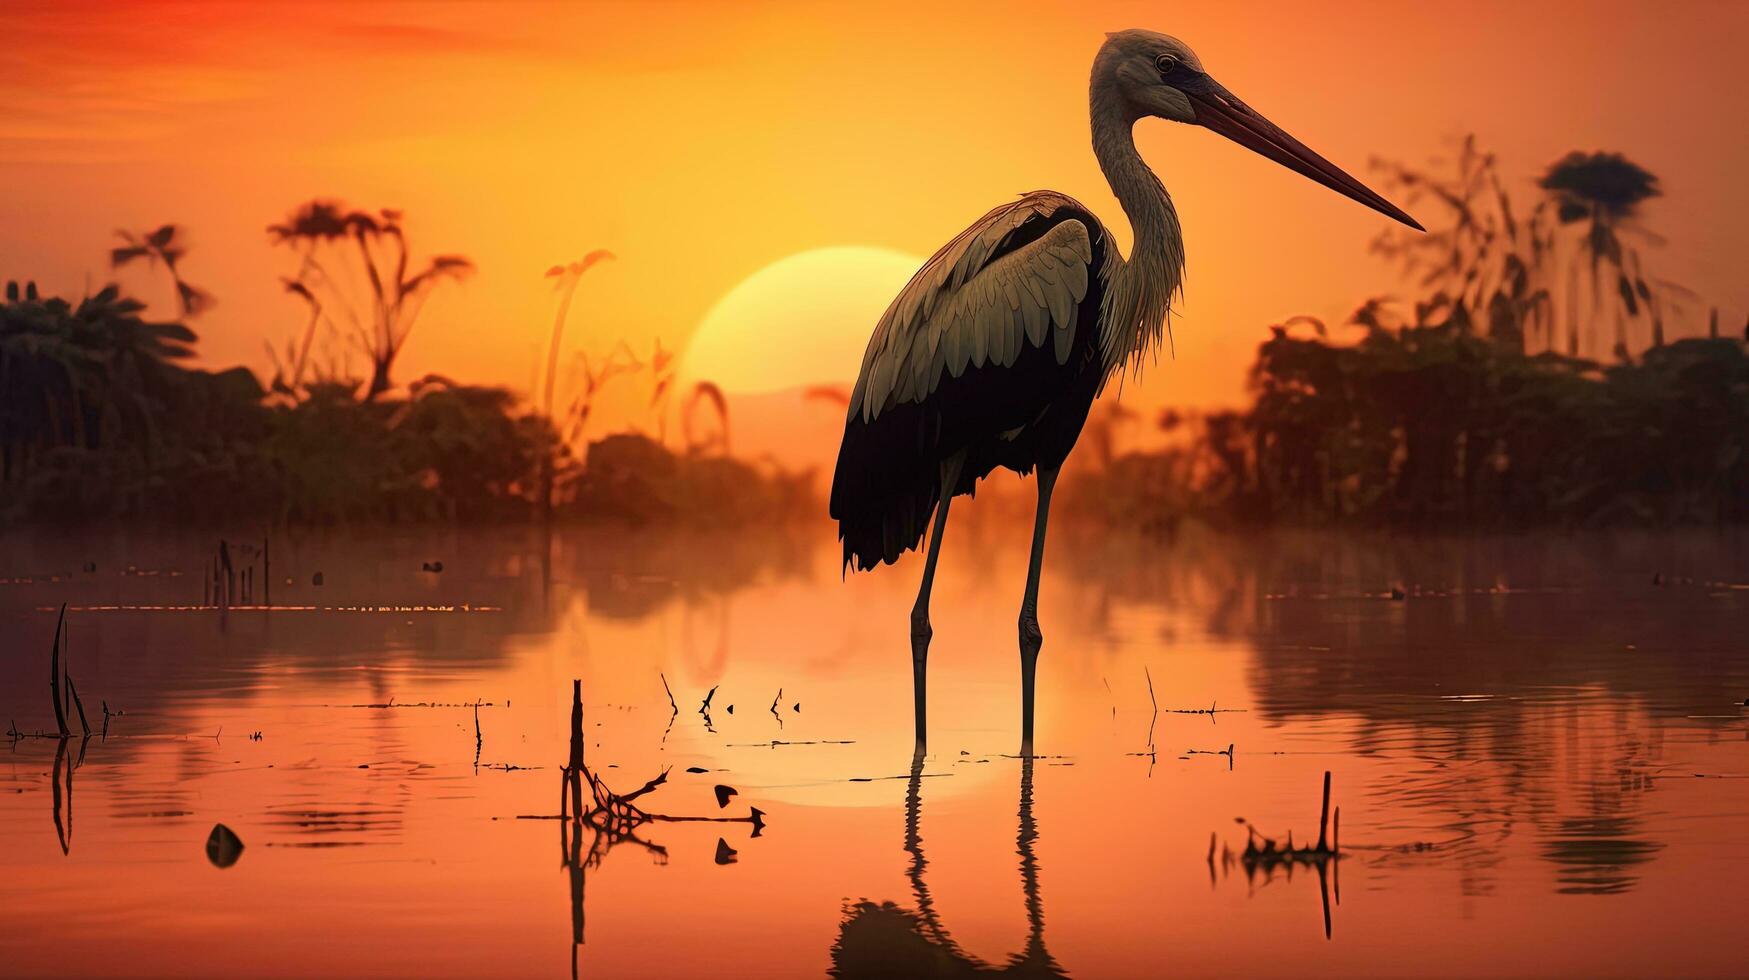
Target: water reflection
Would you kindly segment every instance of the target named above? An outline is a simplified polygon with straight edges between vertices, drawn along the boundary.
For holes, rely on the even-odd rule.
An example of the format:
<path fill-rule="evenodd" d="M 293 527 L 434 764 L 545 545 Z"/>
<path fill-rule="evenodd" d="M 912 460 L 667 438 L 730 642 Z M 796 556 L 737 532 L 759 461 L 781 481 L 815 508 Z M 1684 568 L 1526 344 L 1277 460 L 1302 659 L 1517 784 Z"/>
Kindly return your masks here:
<path fill-rule="evenodd" d="M 1744 539 L 1573 537 L 1402 542 L 1361 537 L 1214 538 L 1186 531 L 1168 548 L 1116 539 L 1074 540 L 1043 591 L 1061 639 L 1041 661 L 1040 747 L 1062 756 L 1035 808 L 1032 761 L 1020 765 L 1018 807 L 1000 755 L 1014 736 L 1009 557 L 988 541 L 967 540 L 939 585 L 941 668 L 931 680 L 953 779 L 912 770 L 902 802 L 895 783 L 857 782 L 907 756 L 910 691 L 903 622 L 908 575 L 839 578 L 828 540 L 813 552 L 760 538 L 684 543 L 558 533 L 543 606 L 541 557 L 516 535 L 273 542 L 276 601 L 326 607 L 476 604 L 476 614 L 98 610 L 198 602 L 199 579 L 174 576 L 175 554 L 151 563 L 163 574 L 79 573 L 19 584 L 39 564 L 15 536 L 0 539 L 0 635 L 18 655 L 0 658 L 0 722 L 53 731 L 42 676 L 58 603 L 67 600 L 80 693 L 125 711 L 96 745 L 20 740 L 0 763 L 0 897 L 21 914 L 0 924 L 0 959 L 24 973 L 113 973 L 155 948 L 135 972 L 222 974 L 232 961 L 170 948 L 187 916 L 241 917 L 300 973 L 537 973 L 555 966 L 563 933 L 585 973 L 841 975 L 914 968 L 926 975 L 1064 972 L 1045 946 L 1039 850 L 1051 860 L 1052 947 L 1086 975 L 1144 975 L 1169 956 L 1185 973 L 1404 973 L 1392 938 L 1413 929 L 1453 972 L 1731 972 L 1721 953 L 1681 937 L 1725 926 L 1745 864 L 1741 828 L 1749 787 L 1741 760 L 1749 723 L 1749 590 L 1706 584 L 1749 581 Z M 712 859 L 718 829 L 668 824 L 597 878 L 584 953 L 584 889 L 612 843 L 561 820 L 558 870 L 549 825 L 508 819 L 532 810 L 549 814 L 568 677 L 596 691 L 589 734 L 606 779 L 673 766 L 676 810 L 715 814 L 708 784 L 730 781 L 781 816 L 780 828 L 725 869 Z M 1250 894 L 1238 873 L 1209 892 L 1203 860 L 1209 833 L 1242 814 L 1272 828 L 1305 827 L 1314 777 L 1328 768 L 1343 785 L 1344 908 L 1330 868 L 1329 909 L 1349 923 L 1327 943 L 1314 924 L 1311 868 Z M 213 891 L 198 842 L 220 820 L 258 849 Z M 1663 960 L 1618 962 L 1608 944 L 1629 919 Z M 1025 940 L 1015 905 L 1002 813 L 1015 814 Z M 1531 925 L 1558 921 L 1577 937 L 1554 964 Z M 115 921 L 128 950 L 69 942 Z M 391 961 L 389 950 L 437 950 L 454 961 Z M 920 827 L 924 787 L 931 797 L 931 868 Z M 985 856 L 1007 870 L 969 876 L 960 869 Z M 904 853 L 878 844 L 903 821 Z M 843 908 L 843 896 L 895 896 Z M 308 948 L 311 933 L 345 941 Z M 440 556 L 443 576 L 417 571 Z"/>
<path fill-rule="evenodd" d="M 845 978 L 1010 976 L 1019 977 L 1064 977 L 1068 975 L 1049 953 L 1044 940 L 1044 919 L 1036 847 L 1038 833 L 1033 811 L 1033 757 L 1025 756 L 1020 759 L 1020 784 L 1016 846 L 1028 933 L 1023 947 L 997 967 L 964 951 L 943 925 L 928 886 L 921 828 L 923 760 L 914 760 L 906 795 L 904 849 L 911 857 L 906 873 L 912 887 L 916 909 L 909 911 L 891 902 L 862 901 L 848 907 L 832 949 L 831 976 Z"/>
<path fill-rule="evenodd" d="M 1395 775 L 1367 789 L 1370 809 L 1397 815 L 1391 826 L 1405 846 L 1381 861 L 1387 867 L 1438 860 L 1458 866 L 1466 896 L 1492 895 L 1515 833 L 1528 829 L 1563 894 L 1616 894 L 1635 887 L 1645 866 L 1665 848 L 1646 832 L 1659 781 L 1693 777 L 1692 750 L 1669 752 L 1665 733 L 1673 725 L 1718 729 L 1741 727 L 1740 692 L 1749 691 L 1749 660 L 1736 637 L 1749 629 L 1749 551 L 1740 532 L 1422 540 L 1282 534 L 1254 542 L 1190 536 L 1178 543 L 1176 561 L 1150 561 L 1120 543 L 1067 550 L 1080 561 L 1074 579 L 1092 631 L 1117 633 L 1125 606 L 1184 610 L 1202 632 L 1253 644 L 1245 676 L 1255 710 L 1272 726 L 1351 722 L 1345 747 L 1356 756 L 1389 761 Z"/>
<path fill-rule="evenodd" d="M 53 821 L 63 855 L 68 855 L 70 851 L 72 820 L 72 769 L 67 766 L 67 738 L 58 739 L 52 777 L 53 784 L 52 801 Z M 63 793 L 63 774 L 65 778 L 65 792 Z"/>

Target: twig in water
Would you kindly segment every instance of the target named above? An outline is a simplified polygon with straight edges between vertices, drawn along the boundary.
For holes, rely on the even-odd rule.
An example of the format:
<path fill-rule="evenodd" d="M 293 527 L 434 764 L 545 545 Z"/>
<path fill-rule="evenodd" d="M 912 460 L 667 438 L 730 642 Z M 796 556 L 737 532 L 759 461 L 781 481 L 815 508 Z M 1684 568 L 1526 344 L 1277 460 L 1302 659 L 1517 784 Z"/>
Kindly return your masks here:
<path fill-rule="evenodd" d="M 1229 761 L 1229 769 L 1232 770 L 1234 762 L 1234 744 L 1230 743 L 1226 749 L 1222 750 L 1206 750 L 1188 749 L 1184 752 L 1186 756 L 1201 754 L 1221 756 L 1226 756 Z"/>
<path fill-rule="evenodd" d="M 70 695 L 75 706 L 81 723 L 83 735 L 89 736 L 90 732 L 88 722 L 79 696 L 69 670 L 65 675 Z"/>
<path fill-rule="evenodd" d="M 1147 748 L 1145 752 L 1136 754 L 1146 756 L 1149 760 L 1148 778 L 1151 778 L 1152 771 L 1157 760 L 1157 749 L 1154 737 L 1159 711 L 1148 667 L 1144 664 L 1144 671 L 1148 687 L 1152 709 L 1147 737 Z M 1115 704 L 1113 710 L 1115 716 Z"/>
<path fill-rule="evenodd" d="M 634 801 L 658 788 L 666 782 L 669 770 L 665 769 L 638 789 L 626 794 L 616 794 L 597 776 L 588 769 L 583 758 L 581 681 L 574 680 L 571 725 L 570 765 L 566 766 L 561 797 L 562 809 L 568 794 L 574 802 L 571 819 L 590 825 L 599 835 L 606 836 L 608 847 L 618 840 L 633 839 L 635 830 L 643 824 L 652 821 L 672 821 L 746 822 L 752 824 L 756 837 L 763 828 L 763 812 L 750 807 L 750 814 L 743 818 L 675 816 L 648 812 L 634 805 Z M 594 805 L 585 812 L 581 801 L 581 784 L 587 781 Z"/>
<path fill-rule="evenodd" d="M 64 602 L 60 609 L 51 650 L 51 693 L 59 736 L 64 739 L 71 734 L 66 721 L 61 690 L 61 649 L 66 607 Z"/>
<path fill-rule="evenodd" d="M 1221 848 L 1220 867 L 1228 873 L 1236 861 L 1243 869 L 1249 881 L 1261 870 L 1269 882 L 1277 868 L 1285 869 L 1290 881 L 1294 867 L 1309 865 L 1315 869 L 1319 879 L 1326 940 L 1331 936 L 1331 886 L 1334 885 L 1336 901 L 1340 904 L 1339 860 L 1342 856 L 1339 846 L 1340 807 L 1334 810 L 1334 824 L 1330 825 L 1331 772 L 1325 771 L 1318 842 L 1315 846 L 1295 847 L 1290 830 L 1284 846 L 1258 833 L 1253 825 L 1241 818 L 1239 822 L 1246 824 L 1248 837 L 1245 849 L 1236 856 L 1229 847 Z M 1207 858 L 1213 883 L 1216 866 L 1215 838 L 1212 834 Z M 1327 824 L 1331 834 L 1326 839 Z"/>
<path fill-rule="evenodd" d="M 855 744 L 854 740 L 823 740 L 801 741 L 774 740 L 768 742 L 746 743 L 728 743 L 727 747 L 765 747 L 815 745 L 844 745 Z"/>
<path fill-rule="evenodd" d="M 1170 709 L 1170 713 L 1197 715 L 1208 715 L 1212 717 L 1219 713 L 1245 713 L 1248 709 L 1218 709 L 1216 701 L 1212 700 L 1209 709 Z"/>

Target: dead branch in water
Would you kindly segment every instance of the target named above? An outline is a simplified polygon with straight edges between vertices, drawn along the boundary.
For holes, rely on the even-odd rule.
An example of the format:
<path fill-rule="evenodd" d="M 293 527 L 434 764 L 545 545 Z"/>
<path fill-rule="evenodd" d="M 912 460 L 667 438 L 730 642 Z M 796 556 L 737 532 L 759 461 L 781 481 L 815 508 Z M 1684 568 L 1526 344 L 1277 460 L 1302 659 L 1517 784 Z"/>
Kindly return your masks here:
<path fill-rule="evenodd" d="M 666 740 L 669 736 L 678 717 L 678 706 L 663 672 L 659 672 L 659 676 L 662 682 L 671 706 L 671 714 L 662 737 L 661 743 L 665 747 Z"/>
<path fill-rule="evenodd" d="M 69 669 L 64 674 L 70 696 L 77 711 L 82 728 L 82 734 L 88 737 L 91 733 L 84 709 Z"/>
<path fill-rule="evenodd" d="M 588 769 L 584 759 L 583 712 L 580 680 L 574 680 L 571 719 L 569 761 L 564 771 L 561 798 L 562 815 L 568 796 L 573 820 L 589 826 L 611 846 L 618 839 L 633 839 L 636 830 L 644 824 L 654 821 L 679 822 L 742 822 L 751 824 L 755 837 L 763 830 L 763 812 L 753 807 L 747 817 L 679 816 L 648 812 L 633 803 L 665 784 L 670 770 L 666 769 L 636 790 L 623 794 L 616 793 L 598 776 Z M 583 783 L 589 786 L 591 805 L 585 810 L 580 796 Z"/>
<path fill-rule="evenodd" d="M 762 748 L 784 746 L 819 745 L 844 745 L 855 744 L 854 740 L 824 740 L 790 741 L 773 739 L 768 742 L 742 743 L 727 743 L 725 747 L 758 747 Z"/>
<path fill-rule="evenodd" d="M 1229 847 L 1221 847 L 1219 867 L 1228 874 L 1236 863 L 1244 870 L 1247 880 L 1254 882 L 1256 874 L 1261 871 L 1267 884 L 1278 869 L 1285 870 L 1290 882 L 1295 868 L 1309 866 L 1317 872 L 1322 900 L 1325 938 L 1329 939 L 1332 933 L 1331 894 L 1333 883 L 1337 905 L 1340 901 L 1339 875 L 1334 872 L 1342 855 L 1339 845 L 1340 808 L 1330 809 L 1331 773 L 1325 771 L 1317 845 L 1295 848 L 1290 830 L 1283 845 L 1257 832 L 1253 824 L 1240 818 L 1247 828 L 1248 838 L 1244 850 L 1236 855 Z M 1212 885 L 1216 872 L 1216 835 L 1212 834 L 1207 858 Z"/>
<path fill-rule="evenodd" d="M 665 677 L 665 673 L 659 672 L 659 677 L 663 684 L 665 692 L 670 702 L 671 708 L 671 713 L 678 714 L 678 707 L 669 685 Z"/>
<path fill-rule="evenodd" d="M 1216 701 L 1212 700 L 1209 709 L 1169 709 L 1170 713 L 1196 715 L 1204 715 L 1213 716 L 1219 713 L 1244 713 L 1249 709 L 1218 709 Z"/>
<path fill-rule="evenodd" d="M 1183 756 L 1187 758 L 1192 755 L 1207 755 L 1226 756 L 1229 762 L 1229 771 L 1233 768 L 1235 760 L 1235 744 L 1231 742 L 1225 750 L 1209 750 L 1187 749 Z"/>
<path fill-rule="evenodd" d="M 61 688 L 61 652 L 66 606 L 63 602 L 60 610 L 51 649 L 51 694 L 59 737 L 66 738 L 71 734 L 66 721 Z"/>
<path fill-rule="evenodd" d="M 82 735 L 88 739 L 92 734 L 87 716 L 65 661 L 70 632 L 66 627 L 65 617 L 67 606 L 63 603 L 59 609 L 55 633 L 52 641 L 50 663 L 51 670 L 50 687 L 51 699 L 56 721 L 56 730 L 49 731 L 26 732 L 18 728 L 15 720 L 10 722 L 6 735 L 15 741 L 27 738 L 51 738 L 65 740 L 72 736 L 67 719 L 69 711 L 76 710 L 82 727 Z M 107 729 L 108 712 L 106 708 L 105 733 Z"/>
<path fill-rule="evenodd" d="M 1327 770 L 1324 775 L 1318 839 L 1316 844 L 1295 848 L 1290 830 L 1283 845 L 1258 832 L 1253 824 L 1240 818 L 1247 828 L 1248 836 L 1246 847 L 1237 857 L 1244 865 L 1262 868 L 1294 863 L 1303 864 L 1317 863 L 1340 857 L 1339 840 L 1340 807 L 1335 808 L 1333 825 L 1330 799 L 1331 791 L 1331 773 Z M 1214 856 L 1214 842 L 1211 837 L 1210 858 Z"/>

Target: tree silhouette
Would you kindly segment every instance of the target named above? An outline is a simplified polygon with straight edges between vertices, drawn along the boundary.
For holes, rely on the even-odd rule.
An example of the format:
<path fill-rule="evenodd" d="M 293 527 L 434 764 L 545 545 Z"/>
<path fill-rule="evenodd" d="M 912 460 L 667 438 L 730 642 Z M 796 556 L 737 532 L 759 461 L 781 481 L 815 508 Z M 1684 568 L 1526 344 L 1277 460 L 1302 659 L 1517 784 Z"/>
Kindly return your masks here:
<path fill-rule="evenodd" d="M 1576 254 L 1568 269 L 1569 283 L 1575 284 L 1581 261 L 1588 267 L 1591 284 L 1591 312 L 1593 329 L 1607 307 L 1613 315 L 1615 327 L 1614 353 L 1619 361 L 1628 359 L 1627 321 L 1644 313 L 1651 319 L 1654 343 L 1662 344 L 1663 325 L 1660 298 L 1648 284 L 1638 250 L 1623 239 L 1623 231 L 1633 227 L 1644 201 L 1661 194 L 1656 176 L 1617 153 L 1574 151 L 1552 165 L 1538 182 L 1555 206 L 1557 219 L 1561 225 L 1578 229 Z M 1569 322 L 1568 354 L 1578 356 L 1580 305 L 1575 287 L 1568 301 Z"/>
<path fill-rule="evenodd" d="M 688 453 L 696 454 L 702 453 L 714 444 L 725 457 L 730 454 L 729 408 L 725 394 L 717 384 L 706 379 L 695 383 L 684 407 L 682 418 L 683 435 Z M 695 411 L 701 404 L 711 406 L 718 421 L 718 428 L 715 434 L 698 435 L 695 430 Z"/>
<path fill-rule="evenodd" d="M 1386 184 L 1403 195 L 1408 206 L 1425 203 L 1440 212 L 1428 222 L 1428 233 L 1386 228 L 1374 241 L 1371 250 L 1398 262 L 1407 278 L 1424 293 L 1414 303 L 1416 323 L 1427 325 L 1450 325 L 1462 331 L 1484 332 L 1499 342 L 1522 350 L 1555 345 L 1548 279 L 1555 227 L 1547 201 L 1520 215 L 1499 176 L 1495 156 L 1478 148 L 1473 134 L 1462 139 L 1448 173 L 1374 160 L 1374 167 L 1384 172 Z M 1377 296 L 1359 310 L 1351 322 L 1375 330 L 1390 298 Z"/>
<path fill-rule="evenodd" d="M 137 234 L 124 230 L 117 230 L 116 234 L 124 242 L 123 246 L 113 248 L 110 253 L 112 268 L 119 269 L 133 262 L 143 260 L 150 267 L 162 262 L 172 281 L 184 317 L 193 317 L 211 307 L 213 300 L 207 292 L 191 285 L 181 278 L 177 264 L 187 251 L 186 243 L 181 240 L 183 233 L 176 225 L 166 224 L 153 231 Z"/>
<path fill-rule="evenodd" d="M 391 387 L 392 365 L 408 339 L 430 292 L 443 280 L 460 280 L 475 269 L 471 261 L 462 255 L 437 255 L 416 271 L 409 268 L 410 253 L 400 211 L 391 209 L 368 212 L 348 209 L 338 201 L 310 200 L 282 223 L 267 227 L 271 242 L 292 248 L 301 260 L 296 275 L 287 280 L 287 289 L 310 305 L 311 315 L 293 376 L 301 380 L 302 368 L 315 327 L 324 318 L 341 321 L 372 361 L 372 375 L 364 400 L 373 400 Z"/>
<path fill-rule="evenodd" d="M 547 270 L 546 277 L 555 280 L 555 286 L 560 295 L 547 359 L 542 404 L 544 413 L 551 424 L 552 434 L 562 430 L 554 416 L 554 392 L 560 348 L 571 302 L 583 274 L 599 262 L 614 258 L 608 250 L 595 250 L 576 261 L 563 265 L 554 265 Z M 560 444 L 550 439 L 542 454 L 540 481 L 540 501 L 543 520 L 550 520 L 555 466 Z"/>
<path fill-rule="evenodd" d="M 60 448 L 96 449 L 104 446 L 130 450 L 147 449 L 158 433 L 155 409 L 172 385 L 171 363 L 191 356 L 196 335 L 181 323 L 149 322 L 140 317 L 145 306 L 110 285 L 74 305 L 61 298 L 40 299 L 33 283 L 20 292 L 16 283 L 8 283 L 6 304 L 0 305 L 0 475 L 9 480 L 21 473 L 37 455 Z"/>

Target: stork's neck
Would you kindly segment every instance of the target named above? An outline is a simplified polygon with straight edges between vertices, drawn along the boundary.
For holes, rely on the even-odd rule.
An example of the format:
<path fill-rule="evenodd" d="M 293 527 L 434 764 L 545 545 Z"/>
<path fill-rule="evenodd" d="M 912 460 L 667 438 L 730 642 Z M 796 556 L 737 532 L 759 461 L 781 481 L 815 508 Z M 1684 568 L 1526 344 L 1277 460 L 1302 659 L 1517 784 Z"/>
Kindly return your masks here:
<path fill-rule="evenodd" d="M 1092 145 L 1099 164 L 1130 223 L 1134 239 L 1130 256 L 1115 269 L 1113 287 L 1105 300 L 1105 331 L 1102 339 L 1109 368 L 1115 369 L 1126 357 L 1139 359 L 1160 341 L 1172 298 L 1181 287 L 1185 259 L 1179 219 L 1165 188 L 1137 151 L 1132 130 L 1138 116 L 1126 105 L 1118 92 L 1097 75 L 1091 94 Z"/>

